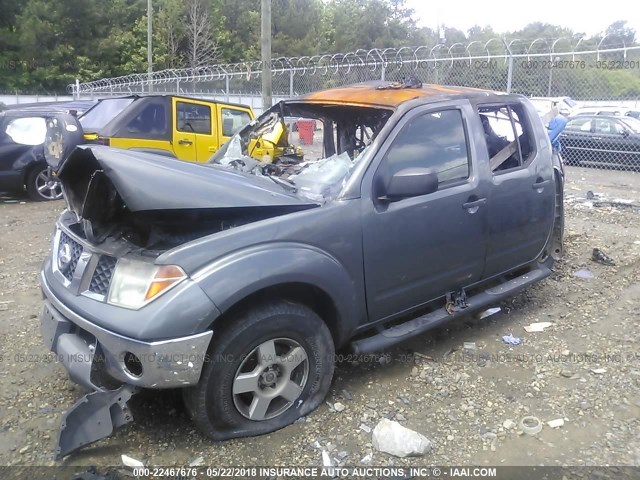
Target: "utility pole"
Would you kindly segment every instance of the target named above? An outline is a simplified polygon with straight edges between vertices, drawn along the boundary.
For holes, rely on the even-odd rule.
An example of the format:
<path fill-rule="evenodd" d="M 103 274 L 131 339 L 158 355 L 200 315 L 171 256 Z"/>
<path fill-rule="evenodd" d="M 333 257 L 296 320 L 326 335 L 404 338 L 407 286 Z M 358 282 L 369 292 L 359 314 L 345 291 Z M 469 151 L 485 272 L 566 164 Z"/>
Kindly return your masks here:
<path fill-rule="evenodd" d="M 272 89 L 271 66 L 271 0 L 261 0 L 261 48 L 262 70 L 262 89 L 263 111 L 265 111 L 272 106 Z"/>
<path fill-rule="evenodd" d="M 152 90 L 152 83 L 151 85 L 152 75 L 152 17 L 153 13 L 152 4 L 152 0 L 147 0 L 147 15 L 148 19 L 147 26 L 147 50 L 148 72 L 148 84 L 149 94 Z"/>

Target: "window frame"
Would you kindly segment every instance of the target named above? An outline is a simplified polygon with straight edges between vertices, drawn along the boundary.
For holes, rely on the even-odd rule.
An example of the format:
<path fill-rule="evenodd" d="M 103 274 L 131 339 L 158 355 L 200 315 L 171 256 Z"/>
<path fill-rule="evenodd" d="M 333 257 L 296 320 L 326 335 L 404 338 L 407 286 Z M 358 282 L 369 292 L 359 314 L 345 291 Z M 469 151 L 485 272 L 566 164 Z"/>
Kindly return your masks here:
<path fill-rule="evenodd" d="M 221 104 L 220 109 L 220 117 L 221 121 L 220 130 L 222 137 L 232 137 L 237 131 L 227 135 L 224 129 L 224 111 L 227 110 L 234 112 L 239 112 L 246 115 L 249 121 L 243 123 L 243 127 L 247 123 L 252 121 L 251 116 L 247 110 L 243 108 L 239 108 L 228 105 Z"/>
<path fill-rule="evenodd" d="M 529 147 L 529 152 L 525 160 L 522 151 L 522 145 L 520 141 L 517 142 L 517 152 L 521 161 L 518 166 L 502 170 L 491 170 L 490 163 L 488 164 L 490 176 L 494 177 L 528 168 L 531 163 L 535 158 L 538 151 L 537 142 L 532 141 L 533 130 L 529 114 L 525 105 L 517 101 L 511 100 L 504 102 L 475 103 L 474 109 L 480 123 L 482 121 L 480 117 L 481 113 L 480 110 L 486 108 L 496 108 L 498 111 L 504 108 L 508 109 L 511 126 L 515 138 L 518 139 L 516 124 L 513 114 L 514 112 L 517 116 L 522 129 L 522 134 L 527 136 Z M 487 154 L 488 160 L 490 161 L 489 150 L 483 135 L 484 150 Z M 521 110 L 522 114 L 518 113 L 517 109 Z"/>
<path fill-rule="evenodd" d="M 595 116 L 579 115 L 574 118 L 570 120 L 565 128 L 565 131 L 572 132 L 591 133 L 593 126 L 592 124 Z M 589 130 L 582 130 L 582 126 L 587 123 L 591 124 L 589 125 Z M 580 120 L 584 120 L 580 127 L 576 128 L 574 127 Z"/>
<path fill-rule="evenodd" d="M 165 141 L 171 141 L 172 125 L 171 104 L 167 97 L 138 97 L 129 107 L 125 108 L 122 113 L 112 120 L 103 131 L 104 136 L 116 138 L 137 139 Z M 151 133 L 133 132 L 129 132 L 129 124 L 141 114 L 143 110 L 151 105 L 165 109 L 165 119 L 162 132 Z"/>
<path fill-rule="evenodd" d="M 182 133 L 186 134 L 205 135 L 210 136 L 213 134 L 212 121 L 212 112 L 213 110 L 211 106 L 203 103 L 199 103 L 186 101 L 180 99 L 176 99 L 175 116 L 175 123 L 176 131 Z M 180 105 L 202 108 L 207 108 L 209 111 L 209 117 L 207 125 L 209 127 L 207 132 L 192 131 L 184 130 L 179 128 L 179 113 Z"/>
<path fill-rule="evenodd" d="M 378 158 L 372 178 L 371 194 L 373 199 L 377 198 L 376 192 L 378 183 L 386 176 L 386 160 L 389 152 L 398 138 L 409 123 L 421 117 L 439 112 L 450 111 L 454 111 L 458 112 L 464 133 L 468 164 L 468 174 L 466 178 L 444 184 L 439 181 L 437 190 L 429 195 L 433 195 L 439 192 L 463 185 L 470 184 L 475 174 L 475 167 L 473 159 L 474 155 L 470 136 L 468 112 L 464 112 L 466 106 L 461 103 L 450 105 L 427 105 L 418 107 L 414 110 L 408 112 L 394 124 L 393 131 L 384 139 L 384 148 L 380 149 L 376 156 Z M 401 199 L 400 202 L 410 199 Z"/>
<path fill-rule="evenodd" d="M 596 119 L 594 120 L 593 133 L 597 135 L 609 135 L 620 136 L 624 134 L 627 129 L 625 125 L 617 119 L 605 117 L 606 118 Z M 600 120 L 601 123 L 608 122 L 612 126 L 613 130 L 608 132 L 598 131 L 597 125 Z M 621 131 L 617 131 L 618 128 Z"/>

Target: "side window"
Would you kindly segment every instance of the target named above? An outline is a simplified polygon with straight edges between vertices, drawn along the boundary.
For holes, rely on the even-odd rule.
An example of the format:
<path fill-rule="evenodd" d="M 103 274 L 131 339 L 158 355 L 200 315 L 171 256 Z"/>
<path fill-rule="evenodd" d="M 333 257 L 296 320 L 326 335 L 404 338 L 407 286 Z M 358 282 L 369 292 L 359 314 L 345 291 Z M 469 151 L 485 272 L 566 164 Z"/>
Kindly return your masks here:
<path fill-rule="evenodd" d="M 466 137 L 461 114 L 458 110 L 446 110 L 430 113 L 417 117 L 405 125 L 400 133 L 394 140 L 383 161 L 387 165 L 389 176 L 403 169 L 418 167 L 433 169 L 438 175 L 440 186 L 458 182 L 467 179 L 469 175 L 469 160 Z"/>
<path fill-rule="evenodd" d="M 249 113 L 243 110 L 239 110 L 228 108 L 221 108 L 222 118 L 222 136 L 228 137 L 232 136 L 247 123 L 251 120 Z"/>
<path fill-rule="evenodd" d="M 565 128 L 567 130 L 580 131 L 584 131 L 589 132 L 591 129 L 591 122 L 592 122 L 590 118 L 576 118 L 576 119 L 569 121 Z"/>
<path fill-rule="evenodd" d="M 520 105 L 501 105 L 497 106 L 479 106 L 479 113 L 483 128 L 490 163 L 491 171 L 495 174 L 502 171 L 520 167 L 524 165 L 532 158 L 533 146 L 527 123 L 520 120 L 526 117 Z"/>
<path fill-rule="evenodd" d="M 149 103 L 142 109 L 138 115 L 131 120 L 127 126 L 127 131 L 130 133 L 139 134 L 160 135 L 166 133 L 166 112 L 164 104 L 153 103 Z"/>
<path fill-rule="evenodd" d="M 178 131 L 189 133 L 204 134 L 211 135 L 211 108 L 206 105 L 195 104 L 183 102 L 176 102 L 176 127 Z"/>
<path fill-rule="evenodd" d="M 602 134 L 623 134 L 624 128 L 619 124 L 613 120 L 603 118 L 599 118 L 595 120 L 595 133 Z"/>
<path fill-rule="evenodd" d="M 9 121 L 5 131 L 0 133 L 0 139 L 4 139 L 6 134 L 14 143 L 33 146 L 42 144 L 45 140 L 47 131 L 45 119 L 40 117 L 20 117 Z"/>

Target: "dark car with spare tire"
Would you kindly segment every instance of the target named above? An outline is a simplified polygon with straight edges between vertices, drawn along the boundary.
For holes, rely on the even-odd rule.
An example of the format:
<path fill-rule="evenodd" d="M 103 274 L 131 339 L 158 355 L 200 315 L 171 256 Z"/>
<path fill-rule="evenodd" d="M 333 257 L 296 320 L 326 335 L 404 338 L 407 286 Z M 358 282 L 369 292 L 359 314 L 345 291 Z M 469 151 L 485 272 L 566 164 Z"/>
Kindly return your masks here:
<path fill-rule="evenodd" d="M 77 101 L 42 104 L 15 106 L 0 112 L 0 192 L 6 192 L 12 194 L 27 194 L 31 200 L 38 201 L 58 200 L 62 198 L 62 188 L 55 174 L 46 162 L 43 148 L 46 132 L 46 118 L 60 113 L 78 115 L 95 102 L 89 101 Z"/>

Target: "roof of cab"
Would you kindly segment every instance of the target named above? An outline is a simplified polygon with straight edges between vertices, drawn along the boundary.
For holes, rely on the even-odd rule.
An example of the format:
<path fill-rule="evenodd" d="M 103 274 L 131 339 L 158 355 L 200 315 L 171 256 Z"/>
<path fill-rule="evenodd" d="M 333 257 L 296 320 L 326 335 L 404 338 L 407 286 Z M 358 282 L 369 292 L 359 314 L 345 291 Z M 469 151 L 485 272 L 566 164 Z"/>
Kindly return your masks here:
<path fill-rule="evenodd" d="M 457 86 L 447 86 L 432 84 L 425 84 L 420 88 L 403 87 L 398 83 L 376 81 L 363 83 L 320 91 L 305 95 L 297 99 L 297 101 L 316 103 L 395 108 L 408 101 L 420 98 L 437 100 L 454 96 L 474 97 L 479 96 L 486 96 L 498 93 L 493 91 Z"/>

